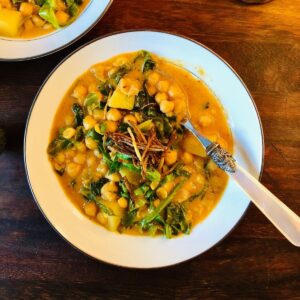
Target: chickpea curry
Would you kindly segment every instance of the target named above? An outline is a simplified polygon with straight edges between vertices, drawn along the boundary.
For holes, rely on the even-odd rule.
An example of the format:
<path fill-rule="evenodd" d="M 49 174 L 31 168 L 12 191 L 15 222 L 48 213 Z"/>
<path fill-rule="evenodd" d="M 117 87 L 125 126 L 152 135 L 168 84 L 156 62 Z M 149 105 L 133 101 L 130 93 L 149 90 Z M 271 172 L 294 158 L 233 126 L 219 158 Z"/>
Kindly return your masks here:
<path fill-rule="evenodd" d="M 153 236 L 162 234 L 169 238 L 182 234 L 188 234 L 193 226 L 203 220 L 212 210 L 220 198 L 227 184 L 227 176 L 206 155 L 200 143 L 179 123 L 186 115 L 188 105 L 192 120 L 198 130 L 212 141 L 216 141 L 232 153 L 233 143 L 230 129 L 220 103 L 205 85 L 185 70 L 162 58 L 143 50 L 138 52 L 122 54 L 109 60 L 95 65 L 77 79 L 65 96 L 55 116 L 48 151 L 50 161 L 66 194 L 83 213 L 94 221 L 112 231 L 131 234 L 140 234 Z"/>
<path fill-rule="evenodd" d="M 87 4 L 89 0 L 0 0 L 0 36 L 20 38 L 32 38 L 47 34 L 53 31 L 68 25 L 75 20 L 83 9 Z"/>

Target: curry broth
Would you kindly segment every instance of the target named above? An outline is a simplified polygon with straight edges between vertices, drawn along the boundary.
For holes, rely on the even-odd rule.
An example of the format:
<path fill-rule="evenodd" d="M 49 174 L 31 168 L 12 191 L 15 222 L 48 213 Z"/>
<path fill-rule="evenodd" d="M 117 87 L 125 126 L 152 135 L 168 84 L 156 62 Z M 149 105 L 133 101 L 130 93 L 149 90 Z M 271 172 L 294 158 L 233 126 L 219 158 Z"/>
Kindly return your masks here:
<path fill-rule="evenodd" d="M 231 133 L 226 117 L 225 113 L 217 98 L 202 81 L 196 79 L 189 73 L 182 68 L 178 67 L 163 59 L 153 55 L 159 69 L 166 73 L 171 75 L 185 92 L 188 99 L 188 105 L 192 120 L 196 128 L 204 135 L 214 141 L 218 142 L 231 153 L 233 150 L 233 141 Z M 211 170 L 210 184 L 203 199 L 199 197 L 190 202 L 189 207 L 189 211 L 192 227 L 205 219 L 217 204 L 226 186 L 228 178 L 226 174 L 217 168 L 213 163 L 208 163 Z M 81 84 L 88 86 L 97 85 L 98 81 L 89 69 L 77 79 L 67 92 L 57 110 L 54 120 L 50 136 L 51 141 L 58 135 L 60 128 L 66 127 L 73 119 L 73 115 L 70 108 L 74 101 L 72 94 L 75 87 Z M 66 175 L 57 177 L 67 197 L 83 212 L 85 203 L 84 199 L 79 193 L 80 186 L 75 186 L 71 187 L 70 182 L 71 178 Z M 183 185 L 173 200 L 180 202 L 186 186 L 193 184 L 194 188 L 198 188 L 195 181 L 198 175 L 204 177 L 205 172 L 203 167 L 200 172 L 195 166 L 195 164 L 201 165 L 204 161 L 203 157 L 194 155 L 194 162 L 187 167 L 192 177 Z M 95 65 L 94 67 L 100 66 L 109 69 L 117 57 L 113 58 L 105 62 Z M 210 117 L 212 121 L 207 123 L 203 127 L 199 122 L 199 117 L 204 115 Z M 134 227 L 130 229 L 124 229 L 122 232 L 130 234 L 145 234 Z M 121 54 L 121 56 L 131 60 L 135 57 L 136 53 Z M 180 145 L 178 159 L 181 160 L 184 152 L 183 147 Z M 190 133 L 186 133 L 185 138 L 191 139 L 195 143 Z M 96 217 L 91 217 L 91 219 L 98 223 Z M 94 154 L 87 154 L 87 159 Z M 79 181 L 80 173 L 75 179 Z M 93 167 L 91 172 L 95 171 L 95 167 Z"/>

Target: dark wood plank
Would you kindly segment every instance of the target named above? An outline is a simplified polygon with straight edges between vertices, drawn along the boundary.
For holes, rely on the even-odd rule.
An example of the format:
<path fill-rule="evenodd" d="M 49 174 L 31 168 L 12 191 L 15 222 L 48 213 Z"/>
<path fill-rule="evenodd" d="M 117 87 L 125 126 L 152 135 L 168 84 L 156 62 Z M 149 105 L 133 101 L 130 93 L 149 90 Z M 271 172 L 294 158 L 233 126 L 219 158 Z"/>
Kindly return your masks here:
<path fill-rule="evenodd" d="M 105 17 L 82 39 L 66 49 L 47 57 L 28 62 L 0 63 L 0 125 L 6 129 L 8 140 L 6 151 L 0 157 L 0 299 L 56 298 L 91 299 L 139 299 L 143 298 L 166 299 L 232 298 L 241 299 L 300 299 L 300 251 L 285 240 L 255 207 L 251 206 L 243 219 L 230 235 L 214 248 L 198 257 L 176 266 L 158 270 L 133 270 L 114 267 L 94 260 L 76 251 L 59 236 L 44 219 L 34 202 L 26 181 L 23 160 L 23 134 L 27 115 L 36 93 L 49 72 L 67 55 L 84 43 L 94 38 L 114 31 L 147 28 L 170 31 L 188 36 L 210 47 L 228 61 L 242 77 L 253 95 L 262 119 L 266 146 L 264 172 L 262 182 L 294 210 L 300 214 L 300 6 L 300 1 L 276 0 L 268 4 L 249 6 L 234 0 L 169 0 L 161 1 L 115 0 Z"/>

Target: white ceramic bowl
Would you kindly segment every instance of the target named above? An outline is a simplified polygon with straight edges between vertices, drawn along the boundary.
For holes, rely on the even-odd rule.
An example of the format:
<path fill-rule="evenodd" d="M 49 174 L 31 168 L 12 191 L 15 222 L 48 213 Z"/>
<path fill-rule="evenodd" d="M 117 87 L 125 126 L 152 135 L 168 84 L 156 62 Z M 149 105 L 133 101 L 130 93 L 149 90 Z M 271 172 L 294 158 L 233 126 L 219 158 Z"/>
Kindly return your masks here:
<path fill-rule="evenodd" d="M 92 65 L 124 52 L 128 52 L 145 49 L 172 60 L 178 61 L 194 73 L 199 67 L 205 70 L 205 74 L 202 79 L 218 97 L 227 112 L 235 143 L 234 152 L 237 161 L 257 178 L 262 170 L 263 152 L 263 135 L 259 117 L 254 103 L 246 87 L 236 73 L 219 57 L 205 46 L 186 38 L 166 33 L 147 31 L 138 31 L 113 34 L 93 41 L 77 50 L 56 67 L 43 84 L 32 106 L 28 119 L 24 143 L 24 151 L 27 174 L 33 195 L 39 207 L 49 222 L 67 241 L 80 250 L 97 259 L 116 265 L 139 268 L 149 268 L 167 266 L 187 260 L 204 252 L 213 246 L 227 235 L 239 221 L 249 205 L 249 200 L 234 183 L 230 181 L 222 198 L 210 215 L 200 224 L 195 227 L 189 235 L 169 240 L 162 237 L 153 238 L 123 235 L 110 232 L 86 218 L 71 202 L 64 193 L 49 163 L 46 151 L 49 140 L 49 135 L 54 115 L 63 96 L 73 81 Z"/>
<path fill-rule="evenodd" d="M 10 61 L 17 60 L 27 60 L 43 56 L 52 53 L 69 45 L 74 42 L 90 30 L 103 16 L 113 1 L 114 0 L 90 0 L 90 2 L 73 23 L 59 30 L 54 31 L 46 35 L 30 39 L 5 38 L 0 36 L 0 60 L 6 60 Z"/>

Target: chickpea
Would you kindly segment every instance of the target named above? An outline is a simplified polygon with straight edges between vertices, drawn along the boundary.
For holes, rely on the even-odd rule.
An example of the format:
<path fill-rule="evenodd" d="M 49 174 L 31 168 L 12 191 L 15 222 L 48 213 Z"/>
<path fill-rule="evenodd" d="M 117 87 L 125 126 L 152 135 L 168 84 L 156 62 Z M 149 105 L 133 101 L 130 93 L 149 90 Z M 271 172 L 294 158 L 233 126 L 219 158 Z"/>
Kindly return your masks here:
<path fill-rule="evenodd" d="M 48 30 L 53 29 L 53 26 L 49 23 L 44 24 L 42 27 L 44 28 L 42 29 Z"/>
<path fill-rule="evenodd" d="M 183 93 L 177 85 L 173 84 L 169 87 L 168 94 L 169 96 L 173 98 L 175 98 L 182 95 Z"/>
<path fill-rule="evenodd" d="M 75 155 L 75 151 L 71 149 L 69 149 L 64 152 L 66 158 L 73 158 Z"/>
<path fill-rule="evenodd" d="M 174 109 L 174 102 L 168 101 L 167 100 L 163 100 L 160 104 L 160 110 L 164 113 L 171 113 Z"/>
<path fill-rule="evenodd" d="M 62 134 L 65 139 L 70 139 L 75 135 L 76 131 L 74 128 L 70 127 L 68 128 L 66 128 L 63 132 L 63 134 Z"/>
<path fill-rule="evenodd" d="M 81 99 L 85 98 L 88 92 L 87 88 L 84 85 L 80 84 L 78 85 L 74 88 L 72 96 L 77 99 Z"/>
<path fill-rule="evenodd" d="M 108 172 L 108 167 L 106 163 L 102 161 L 101 161 L 97 167 L 96 171 L 103 176 Z"/>
<path fill-rule="evenodd" d="M 159 184 L 159 182 L 157 181 L 153 181 L 152 183 L 151 181 L 150 188 L 153 190 L 155 190 Z"/>
<path fill-rule="evenodd" d="M 169 81 L 163 80 L 161 81 L 159 81 L 156 86 L 158 90 L 158 91 L 163 92 L 168 92 L 168 90 L 170 85 Z"/>
<path fill-rule="evenodd" d="M 98 210 L 96 203 L 95 205 L 95 202 L 90 202 L 86 204 L 85 204 L 84 208 L 85 214 L 91 217 L 95 217 L 97 213 L 97 209 Z"/>
<path fill-rule="evenodd" d="M 40 27 L 42 27 L 45 23 L 45 21 L 37 15 L 33 15 L 32 18 L 32 20 L 35 26 Z"/>
<path fill-rule="evenodd" d="M 107 215 L 101 212 L 100 211 L 97 215 L 97 219 L 100 224 L 105 225 L 107 224 L 108 220 Z"/>
<path fill-rule="evenodd" d="M 124 123 L 131 123 L 136 125 L 137 124 L 137 120 L 136 117 L 130 114 L 129 114 L 125 116 L 123 120 Z"/>
<path fill-rule="evenodd" d="M 79 142 L 75 144 L 76 148 L 79 152 L 84 153 L 86 152 L 86 147 L 84 143 L 83 142 Z"/>
<path fill-rule="evenodd" d="M 20 11 L 23 16 L 31 16 L 33 13 L 33 8 L 34 8 L 32 4 L 27 2 L 22 2 L 20 5 L 19 11 Z"/>
<path fill-rule="evenodd" d="M 177 160 L 178 152 L 175 150 L 168 150 L 165 156 L 165 162 L 167 165 L 171 165 L 175 163 Z"/>
<path fill-rule="evenodd" d="M 73 159 L 74 162 L 80 165 L 84 164 L 86 159 L 86 155 L 82 153 L 79 153 L 75 155 Z"/>
<path fill-rule="evenodd" d="M 135 96 L 139 93 L 141 86 L 140 82 L 137 80 L 132 80 L 128 78 L 122 78 L 120 81 L 118 86 L 121 92 L 129 96 Z"/>
<path fill-rule="evenodd" d="M 66 166 L 66 170 L 67 174 L 71 177 L 76 177 L 78 174 L 81 168 L 80 165 L 70 162 L 72 163 L 70 163 Z"/>
<path fill-rule="evenodd" d="M 89 167 L 93 167 L 96 163 L 96 158 L 94 156 L 90 156 L 88 157 L 86 163 L 87 161 L 87 166 Z"/>
<path fill-rule="evenodd" d="M 59 24 L 59 25 L 63 26 L 66 25 L 70 17 L 69 14 L 61 10 L 60 10 L 55 13 L 55 15 L 57 20 Z"/>
<path fill-rule="evenodd" d="M 184 152 L 182 156 L 182 159 L 185 165 L 186 163 L 187 165 L 193 163 L 194 158 L 193 155 L 188 152 Z"/>
<path fill-rule="evenodd" d="M 180 99 L 181 100 L 177 100 L 175 103 L 174 112 L 176 115 L 179 115 L 183 113 L 184 111 L 185 113 L 187 109 L 185 101 Z"/>
<path fill-rule="evenodd" d="M 203 186 L 205 182 L 205 177 L 201 174 L 197 174 L 195 178 L 195 179 L 197 183 L 202 185 Z"/>
<path fill-rule="evenodd" d="M 122 197 L 117 200 L 118 204 L 120 207 L 125 209 L 126 207 L 127 209 L 128 203 L 128 202 L 126 198 Z"/>
<path fill-rule="evenodd" d="M 86 139 L 85 137 L 85 143 L 87 148 L 91 150 L 95 150 L 97 148 L 97 144 L 95 140 L 94 141 L 91 137 L 87 137 Z"/>
<path fill-rule="evenodd" d="M 155 86 L 148 84 L 146 84 L 147 91 L 150 96 L 153 96 L 157 91 L 155 87 Z"/>
<path fill-rule="evenodd" d="M 118 128 L 117 122 L 111 121 L 109 120 L 105 122 L 106 126 L 106 130 L 109 132 L 115 132 Z"/>
<path fill-rule="evenodd" d="M 156 102 L 159 104 L 163 101 L 167 101 L 168 99 L 168 95 L 166 93 L 160 92 L 156 94 L 155 97 Z"/>
<path fill-rule="evenodd" d="M 156 207 L 160 204 L 160 200 L 158 199 L 154 200 L 153 203 L 154 207 Z"/>
<path fill-rule="evenodd" d="M 212 116 L 208 115 L 202 115 L 201 117 L 200 115 L 199 121 L 200 125 L 204 127 L 206 127 L 212 124 L 214 120 Z"/>
<path fill-rule="evenodd" d="M 104 184 L 102 188 L 101 189 L 101 195 L 104 200 L 111 201 L 116 201 L 118 197 L 119 196 L 115 193 L 119 190 L 114 182 L 109 182 L 105 184 Z"/>
<path fill-rule="evenodd" d="M 168 195 L 167 190 L 162 187 L 161 187 L 157 189 L 156 194 L 160 200 L 161 200 L 165 199 Z"/>
<path fill-rule="evenodd" d="M 95 124 L 96 124 L 96 120 L 91 116 L 87 115 L 89 116 L 86 116 L 83 120 L 83 125 L 86 130 L 88 130 L 94 128 Z"/>
<path fill-rule="evenodd" d="M 122 117 L 122 116 L 121 112 L 117 109 L 112 108 L 107 112 L 106 117 L 106 119 L 112 121 L 119 121 Z"/>
<path fill-rule="evenodd" d="M 101 193 L 104 192 L 108 191 L 111 192 L 117 192 L 118 190 L 118 188 L 115 182 L 107 182 L 106 185 L 105 183 L 101 189 Z"/>
<path fill-rule="evenodd" d="M 59 163 L 64 163 L 65 159 L 65 157 L 63 153 L 62 152 L 58 153 L 55 157 L 55 160 Z"/>
<path fill-rule="evenodd" d="M 97 121 L 101 121 L 105 119 L 104 112 L 103 110 L 99 109 L 94 109 L 93 112 L 93 118 Z"/>
<path fill-rule="evenodd" d="M 150 74 L 149 75 L 147 79 L 147 82 L 152 85 L 156 85 L 158 82 L 160 78 L 160 75 L 158 73 L 154 72 L 153 72 Z"/>
<path fill-rule="evenodd" d="M 104 177 L 112 181 L 113 182 L 119 182 L 121 178 L 121 177 L 118 173 L 114 173 L 112 174 L 108 174 Z"/>
<path fill-rule="evenodd" d="M 99 159 L 103 158 L 102 157 L 102 155 L 98 149 L 95 149 L 93 152 L 95 157 L 97 157 Z"/>

